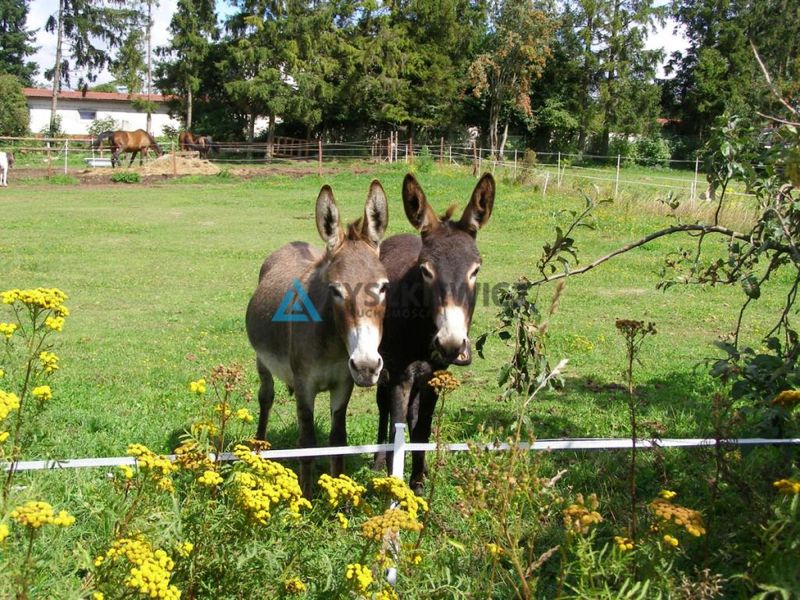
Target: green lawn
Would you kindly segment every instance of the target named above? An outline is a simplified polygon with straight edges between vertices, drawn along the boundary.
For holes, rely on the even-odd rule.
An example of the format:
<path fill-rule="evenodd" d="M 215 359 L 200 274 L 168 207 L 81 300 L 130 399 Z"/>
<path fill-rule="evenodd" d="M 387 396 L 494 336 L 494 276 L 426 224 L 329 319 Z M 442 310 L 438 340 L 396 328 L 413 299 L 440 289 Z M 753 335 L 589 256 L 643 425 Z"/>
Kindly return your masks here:
<path fill-rule="evenodd" d="M 141 442 L 163 452 L 198 411 L 197 400 L 187 392 L 187 382 L 206 373 L 214 364 L 235 362 L 246 366 L 253 391 L 257 384 L 243 324 L 244 308 L 255 286 L 260 263 L 267 254 L 290 240 L 318 241 L 313 218 L 314 199 L 322 182 L 317 176 L 291 177 L 277 175 L 243 182 L 228 182 L 213 178 L 184 183 L 137 186 L 11 186 L 0 195 L 2 222 L 0 287 L 56 286 L 68 292 L 72 316 L 58 344 L 63 366 L 54 383 L 55 399 L 46 413 L 41 435 L 29 449 L 29 457 L 99 456 L 121 454 L 130 442 Z M 655 289 L 664 254 L 690 244 L 687 238 L 662 239 L 570 280 L 551 327 L 549 347 L 553 359 L 570 358 L 565 390 L 548 394 L 535 404 L 532 415 L 540 423 L 539 436 L 625 436 L 627 412 L 609 383 L 620 382 L 625 352 L 613 325 L 616 318 L 654 320 L 660 333 L 645 346 L 635 379 L 648 390 L 643 418 L 661 423 L 667 436 L 703 436 L 709 386 L 700 360 L 716 355 L 712 343 L 732 330 L 742 293 L 737 289 L 673 288 L 665 293 Z M 533 275 L 543 243 L 552 237 L 553 226 L 568 221 L 559 211 L 578 208 L 581 202 L 572 191 L 547 196 L 500 181 L 492 220 L 478 236 L 484 262 L 480 280 L 493 284 Z M 480 422 L 505 422 L 511 415 L 496 399 L 495 372 L 510 350 L 493 342 L 485 359 L 457 372 L 466 383 L 453 397 L 449 426 L 453 436 L 468 439 Z M 581 230 L 577 242 L 584 262 L 668 223 L 668 219 L 643 210 L 609 206 L 598 209 L 597 231 Z M 390 199 L 390 234 L 412 231 L 403 214 L 400 193 L 401 169 L 354 174 L 346 170 L 323 181 L 331 184 L 346 219 L 358 217 L 371 179 L 380 178 Z M 452 201 L 464 206 L 475 181 L 462 172 L 419 175 L 430 202 L 441 211 Z M 373 441 L 376 415 L 372 390 L 358 390 L 351 403 L 351 440 L 363 443 Z M 294 409 L 282 386 L 270 431 L 285 444 L 294 443 Z M 762 297 L 746 321 L 745 332 L 755 334 L 777 309 L 782 287 L 778 281 L 773 294 Z M 478 306 L 471 333 L 478 334 L 494 324 L 495 306 Z M 318 416 L 326 418 L 325 401 L 320 398 Z M 551 291 L 544 286 L 541 299 L 548 304 Z"/>

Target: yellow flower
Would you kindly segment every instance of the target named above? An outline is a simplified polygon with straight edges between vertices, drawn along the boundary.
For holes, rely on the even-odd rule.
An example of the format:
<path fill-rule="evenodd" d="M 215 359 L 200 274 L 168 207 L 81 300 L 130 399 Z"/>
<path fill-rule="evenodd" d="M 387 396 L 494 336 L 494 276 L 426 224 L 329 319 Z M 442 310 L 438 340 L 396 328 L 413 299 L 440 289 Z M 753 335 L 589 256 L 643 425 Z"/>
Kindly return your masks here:
<path fill-rule="evenodd" d="M 504 552 L 502 548 L 498 545 L 494 543 L 486 543 L 486 549 L 489 554 L 494 557 L 502 555 Z"/>
<path fill-rule="evenodd" d="M 39 359 L 45 372 L 51 373 L 59 369 L 58 363 L 59 359 L 58 356 L 51 352 L 44 351 L 39 354 Z"/>
<path fill-rule="evenodd" d="M 773 483 L 773 486 L 781 493 L 789 495 L 800 494 L 800 481 L 795 480 L 791 479 L 781 479 Z"/>
<path fill-rule="evenodd" d="M 188 557 L 194 549 L 194 543 L 187 541 L 185 541 L 178 545 L 177 550 L 178 555 L 184 558 Z"/>
<path fill-rule="evenodd" d="M 372 479 L 372 485 L 374 490 L 379 493 L 385 493 L 392 499 L 397 501 L 400 508 L 404 509 L 412 519 L 416 519 L 420 511 L 424 512 L 428 512 L 428 504 L 424 499 L 418 496 L 406 485 L 404 481 L 394 477 L 381 477 Z"/>
<path fill-rule="evenodd" d="M 566 529 L 572 533 L 579 534 L 586 534 L 592 526 L 599 523 L 603 520 L 601 515 L 596 510 L 599 505 L 596 494 L 591 494 L 588 499 L 588 507 L 582 494 L 578 494 L 576 498 L 576 502 L 572 504 L 563 511 L 564 523 Z"/>
<path fill-rule="evenodd" d="M 5 376 L 5 372 L 1 367 L 0 369 L 0 379 L 1 379 Z"/>
<path fill-rule="evenodd" d="M 197 480 L 199 484 L 209 487 L 215 487 L 223 482 L 223 478 L 215 471 L 211 470 L 206 470 Z"/>
<path fill-rule="evenodd" d="M 236 418 L 242 421 L 247 422 L 251 422 L 255 419 L 247 408 L 239 408 L 236 413 Z"/>
<path fill-rule="evenodd" d="M 133 478 L 134 474 L 134 472 L 132 468 L 128 465 L 121 465 L 119 468 L 124 479 L 129 480 Z"/>
<path fill-rule="evenodd" d="M 20 406 L 20 402 L 18 397 L 16 394 L 0 390 L 0 421 L 4 420 L 12 410 L 17 410 Z"/>
<path fill-rule="evenodd" d="M 9 529 L 8 525 L 4 523 L 0 523 L 0 543 L 2 543 L 6 538 L 9 534 Z"/>
<path fill-rule="evenodd" d="M 14 323 L 8 323 L 0 322 L 0 334 L 4 334 L 7 340 L 11 338 L 14 333 L 18 328 L 18 325 Z"/>
<path fill-rule="evenodd" d="M 2 431 L 4 432 L 0 432 L 0 444 L 2 444 L 8 439 L 9 435 L 10 435 L 8 431 Z"/>
<path fill-rule="evenodd" d="M 206 393 L 206 382 L 204 378 L 198 379 L 200 380 L 190 382 L 189 387 L 190 391 L 196 394 L 201 395 Z"/>
<path fill-rule="evenodd" d="M 370 518 L 362 524 L 361 529 L 362 537 L 368 540 L 379 542 L 383 540 L 388 536 L 395 534 L 402 530 L 418 532 L 422 530 L 423 526 L 416 518 L 411 516 L 409 512 L 396 508 L 389 508 L 383 514 Z"/>
<path fill-rule="evenodd" d="M 668 534 L 663 536 L 663 539 L 665 543 L 673 547 L 677 547 L 679 544 L 679 540 L 674 537 Z"/>
<path fill-rule="evenodd" d="M 335 478 L 323 473 L 318 482 L 320 486 L 327 494 L 328 498 L 328 502 L 331 508 L 338 508 L 343 501 L 348 502 L 357 508 L 360 505 L 362 496 L 366 491 L 365 487 L 360 485 L 349 477 L 343 474 Z"/>
<path fill-rule="evenodd" d="M 681 506 L 673 504 L 668 500 L 661 498 L 657 498 L 648 505 L 650 509 L 656 517 L 666 522 L 672 522 L 676 525 L 683 528 L 693 536 L 698 537 L 706 533 L 703 522 L 702 517 L 698 511 Z"/>
<path fill-rule="evenodd" d="M 783 390 L 772 400 L 772 404 L 788 409 L 800 403 L 800 390 Z"/>
<path fill-rule="evenodd" d="M 54 331 L 62 332 L 65 320 L 64 317 L 58 316 L 55 317 L 51 316 L 45 319 L 45 326 Z"/>
<path fill-rule="evenodd" d="M 216 412 L 221 414 L 223 418 L 229 417 L 232 411 L 230 406 L 227 402 L 223 402 L 218 404 L 213 408 Z"/>
<path fill-rule="evenodd" d="M 367 566 L 357 563 L 352 563 L 347 565 L 346 570 L 346 579 L 350 581 L 356 591 L 360 593 L 364 594 L 373 582 L 373 577 L 371 571 Z"/>
<path fill-rule="evenodd" d="M 49 385 L 44 385 L 33 388 L 32 395 L 36 398 L 42 401 L 47 401 L 52 399 L 52 391 Z"/>
<path fill-rule="evenodd" d="M 289 594 L 299 594 L 305 592 L 307 588 L 305 584 L 297 577 L 293 577 L 284 581 L 284 587 L 285 591 Z"/>
<path fill-rule="evenodd" d="M 0 293 L 3 304 L 12 304 L 19 302 L 28 306 L 28 307 L 49 310 L 60 316 L 66 316 L 70 313 L 63 303 L 68 297 L 64 292 L 55 288 L 41 288 L 21 290 L 17 288 Z"/>
<path fill-rule="evenodd" d="M 379 592 L 374 595 L 374 600 L 398 600 L 398 596 L 395 590 L 389 585 L 385 585 Z"/>
<path fill-rule="evenodd" d="M 619 550 L 623 552 L 633 550 L 634 546 L 634 541 L 626 537 L 618 536 L 614 536 L 614 540 Z"/>
<path fill-rule="evenodd" d="M 92 600 L 105 600 L 105 595 L 101 592 L 94 592 L 92 596 Z"/>
<path fill-rule="evenodd" d="M 336 515 L 341 527 L 344 529 L 347 529 L 349 525 L 349 522 L 347 518 L 343 513 L 340 512 Z"/>
<path fill-rule="evenodd" d="M 457 389 L 460 384 L 457 378 L 449 372 L 445 370 L 439 370 L 433 373 L 433 377 L 428 381 L 428 385 L 434 388 L 438 394 L 445 393 Z"/>
<path fill-rule="evenodd" d="M 677 494 L 677 493 L 673 491 L 667 490 L 662 490 L 658 493 L 660 497 L 666 500 L 671 500 L 678 495 Z"/>
<path fill-rule="evenodd" d="M 55 516 L 53 508 L 49 503 L 38 501 L 30 501 L 11 511 L 10 517 L 21 525 L 35 529 L 47 524 L 66 527 L 70 526 L 75 522 L 75 518 L 65 511 L 61 511 Z"/>

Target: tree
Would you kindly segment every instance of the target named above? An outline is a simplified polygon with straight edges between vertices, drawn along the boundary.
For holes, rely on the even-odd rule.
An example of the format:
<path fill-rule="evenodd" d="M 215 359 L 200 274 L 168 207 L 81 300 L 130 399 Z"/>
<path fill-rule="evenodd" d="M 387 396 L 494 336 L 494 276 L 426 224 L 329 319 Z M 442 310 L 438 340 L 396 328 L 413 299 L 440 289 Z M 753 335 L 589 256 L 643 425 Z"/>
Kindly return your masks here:
<path fill-rule="evenodd" d="M 211 41 L 218 36 L 216 22 L 215 3 L 211 0 L 178 0 L 177 6 L 169 27 L 172 37 L 169 46 L 157 49 L 158 54 L 166 59 L 157 66 L 159 78 L 158 84 L 161 89 L 177 92 L 183 99 L 184 122 L 187 129 L 192 129 L 194 100 L 195 96 L 201 89 L 201 72 L 203 64 L 209 56 Z"/>
<path fill-rule="evenodd" d="M 9 74 L 0 74 L 0 136 L 23 136 L 27 134 L 29 129 L 29 111 L 20 80 L 16 76 Z"/>
<path fill-rule="evenodd" d="M 550 52 L 549 46 L 554 26 L 552 18 L 542 10 L 535 8 L 530 0 L 500 0 L 494 3 L 491 18 L 492 30 L 488 37 L 484 51 L 476 57 L 470 66 L 468 75 L 475 97 L 487 97 L 489 117 L 489 140 L 492 155 L 504 144 L 508 126 L 507 119 L 502 143 L 499 139 L 499 123 L 504 105 L 509 101 L 526 115 L 532 115 L 529 96 L 534 78 L 540 77 Z"/>
<path fill-rule="evenodd" d="M 85 86 L 84 80 L 91 82 L 95 80 L 97 72 L 111 61 L 106 47 L 115 48 L 124 35 L 134 13 L 125 7 L 125 0 L 59 0 L 59 10 L 49 17 L 45 26 L 46 31 L 56 34 L 56 55 L 53 69 L 45 70 L 45 77 L 53 81 L 50 128 L 54 131 L 56 121 L 58 94 L 63 84 L 70 85 L 73 69 L 85 69 L 86 75 L 78 78 L 78 87 Z M 64 41 L 69 45 L 65 56 Z"/>
<path fill-rule="evenodd" d="M 33 85 L 33 76 L 39 71 L 36 62 L 25 60 L 37 50 L 32 44 L 36 32 L 25 29 L 29 9 L 28 0 L 0 0 L 0 72 L 4 72 L 14 75 L 27 86 Z"/>

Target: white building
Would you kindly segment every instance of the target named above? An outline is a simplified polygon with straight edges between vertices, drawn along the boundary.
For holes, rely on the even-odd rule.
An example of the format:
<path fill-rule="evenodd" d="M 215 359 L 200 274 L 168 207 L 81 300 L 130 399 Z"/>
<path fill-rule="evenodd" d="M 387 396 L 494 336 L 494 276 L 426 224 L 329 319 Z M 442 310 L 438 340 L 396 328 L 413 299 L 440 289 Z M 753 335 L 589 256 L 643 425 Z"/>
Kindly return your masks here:
<path fill-rule="evenodd" d="M 99 92 L 60 91 L 58 99 L 57 112 L 61 119 L 61 130 L 68 135 L 87 135 L 89 127 L 95 119 L 114 118 L 120 129 L 127 130 L 146 129 L 146 113 L 137 112 L 131 103 L 134 98 L 146 98 L 147 95 Z M 30 112 L 30 131 L 38 132 L 49 127 L 52 96 L 52 89 L 24 88 L 24 92 Z M 168 115 L 167 97 L 151 93 L 151 99 L 157 107 L 152 114 L 152 135 L 161 136 L 165 126 L 180 128 L 180 123 Z"/>

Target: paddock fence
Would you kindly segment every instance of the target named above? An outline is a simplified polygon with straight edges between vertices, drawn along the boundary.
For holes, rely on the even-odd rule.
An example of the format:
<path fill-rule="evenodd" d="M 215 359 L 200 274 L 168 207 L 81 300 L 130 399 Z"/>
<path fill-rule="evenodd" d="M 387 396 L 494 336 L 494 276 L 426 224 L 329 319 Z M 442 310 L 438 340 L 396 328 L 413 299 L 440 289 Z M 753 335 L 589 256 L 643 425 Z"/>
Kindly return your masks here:
<path fill-rule="evenodd" d="M 545 198 L 548 190 L 559 189 L 566 185 L 594 184 L 608 188 L 616 198 L 623 190 L 648 188 L 656 192 L 671 193 L 691 201 L 713 199 L 699 158 L 682 160 L 636 160 L 617 155 L 599 155 L 507 149 L 501 153 L 467 143 L 461 145 L 445 144 L 444 137 L 436 144 L 419 144 L 411 140 L 401 141 L 395 136 L 358 141 L 335 141 L 311 140 L 278 136 L 271 142 L 214 142 L 207 159 L 219 168 L 235 172 L 239 169 L 249 169 L 251 174 L 258 174 L 261 166 L 268 175 L 271 168 L 292 165 L 304 172 L 322 175 L 326 167 L 356 162 L 378 164 L 423 163 L 466 167 L 476 174 L 489 171 L 537 186 Z M 109 148 L 92 148 L 93 138 L 0 137 L 0 150 L 14 152 L 17 161 L 10 177 L 25 180 L 63 176 L 81 177 L 89 173 L 101 173 L 111 166 Z M 184 171 L 183 159 L 200 159 L 197 151 L 182 152 L 175 141 L 159 141 L 164 154 L 158 159 L 151 154 L 146 157 L 145 174 L 181 176 L 196 173 Z M 753 197 L 746 189 L 730 189 L 725 193 L 731 197 Z M 122 156 L 123 166 L 130 159 Z M 138 170 L 138 157 L 133 168 Z M 159 169 L 151 169 L 154 162 Z"/>

